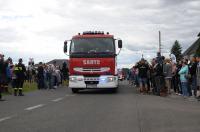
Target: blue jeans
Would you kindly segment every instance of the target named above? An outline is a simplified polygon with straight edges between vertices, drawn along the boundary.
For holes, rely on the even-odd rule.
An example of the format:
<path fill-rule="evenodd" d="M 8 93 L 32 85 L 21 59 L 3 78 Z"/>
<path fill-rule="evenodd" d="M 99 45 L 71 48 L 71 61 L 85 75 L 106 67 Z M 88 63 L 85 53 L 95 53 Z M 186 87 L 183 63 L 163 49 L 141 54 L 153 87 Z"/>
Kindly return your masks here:
<path fill-rule="evenodd" d="M 140 84 L 141 85 L 145 86 L 146 84 L 147 86 L 147 78 L 139 78 Z"/>
<path fill-rule="evenodd" d="M 189 95 L 188 90 L 188 82 L 181 82 L 182 90 L 183 97 L 184 96 L 188 96 Z"/>
<path fill-rule="evenodd" d="M 138 75 L 135 75 L 134 78 L 135 83 L 138 87 L 139 85 L 139 79 Z"/>
<path fill-rule="evenodd" d="M 195 96 L 197 96 L 197 77 L 198 76 L 194 75 L 192 77 L 192 87 L 193 93 L 191 93 Z"/>

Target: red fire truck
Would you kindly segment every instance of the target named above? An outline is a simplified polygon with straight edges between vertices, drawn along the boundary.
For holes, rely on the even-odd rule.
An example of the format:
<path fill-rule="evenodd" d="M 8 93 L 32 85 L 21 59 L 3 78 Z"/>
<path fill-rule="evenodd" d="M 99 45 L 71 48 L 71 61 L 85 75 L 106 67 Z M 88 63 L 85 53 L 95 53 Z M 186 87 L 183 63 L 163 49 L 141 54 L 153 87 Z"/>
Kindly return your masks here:
<path fill-rule="evenodd" d="M 83 34 L 78 33 L 78 35 L 73 36 L 71 40 L 68 40 L 64 41 L 64 53 L 70 52 L 69 53 L 69 88 L 71 88 L 73 93 L 77 93 L 79 90 L 88 89 L 109 89 L 113 91 L 114 92 L 117 90 L 118 86 L 117 63 L 117 58 L 116 58 L 120 51 L 122 47 L 122 40 L 118 39 L 115 39 L 114 36 L 109 34 L 108 31 L 105 35 L 102 31 L 89 31 L 85 32 L 81 33 Z M 117 55 L 117 49 L 115 45 L 116 41 L 118 42 L 118 47 L 120 50 L 119 51 Z M 67 45 L 69 41 L 70 45 Z"/>

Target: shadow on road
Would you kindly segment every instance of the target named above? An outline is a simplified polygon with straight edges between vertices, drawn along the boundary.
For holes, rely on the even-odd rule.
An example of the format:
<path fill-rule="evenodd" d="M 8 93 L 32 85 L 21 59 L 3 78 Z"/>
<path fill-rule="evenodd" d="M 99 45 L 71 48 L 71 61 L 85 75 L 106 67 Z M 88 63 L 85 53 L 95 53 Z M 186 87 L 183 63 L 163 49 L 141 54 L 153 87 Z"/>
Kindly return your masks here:
<path fill-rule="evenodd" d="M 121 81 L 123 82 L 119 82 L 119 87 L 116 92 L 109 89 L 89 89 L 81 90 L 77 93 L 80 94 L 136 94 L 137 92 L 136 93 L 136 89 L 133 85 L 129 85 L 127 81 Z"/>
<path fill-rule="evenodd" d="M 106 89 L 88 89 L 84 90 L 80 90 L 77 94 L 116 94 L 119 92 L 113 92 L 112 90 Z"/>

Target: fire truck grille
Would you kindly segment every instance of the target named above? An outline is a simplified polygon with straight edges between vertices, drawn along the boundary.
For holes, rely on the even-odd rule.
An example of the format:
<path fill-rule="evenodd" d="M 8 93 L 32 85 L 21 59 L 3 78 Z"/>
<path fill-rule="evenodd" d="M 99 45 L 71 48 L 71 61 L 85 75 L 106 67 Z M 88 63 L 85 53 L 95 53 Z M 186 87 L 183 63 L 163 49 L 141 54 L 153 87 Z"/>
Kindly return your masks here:
<path fill-rule="evenodd" d="M 99 77 L 84 77 L 85 84 L 98 84 L 99 82 Z"/>
<path fill-rule="evenodd" d="M 82 72 L 87 73 L 87 72 L 91 73 L 92 71 L 92 73 L 99 72 L 106 72 L 110 70 L 110 68 L 108 67 L 94 68 L 80 68 L 76 67 L 75 69 L 74 67 L 74 71 L 78 72 Z"/>
<path fill-rule="evenodd" d="M 83 68 L 83 72 L 101 72 L 101 69 L 100 68 L 96 69 L 93 69 Z"/>
<path fill-rule="evenodd" d="M 84 81 L 99 81 L 99 77 L 86 77 L 85 76 Z"/>

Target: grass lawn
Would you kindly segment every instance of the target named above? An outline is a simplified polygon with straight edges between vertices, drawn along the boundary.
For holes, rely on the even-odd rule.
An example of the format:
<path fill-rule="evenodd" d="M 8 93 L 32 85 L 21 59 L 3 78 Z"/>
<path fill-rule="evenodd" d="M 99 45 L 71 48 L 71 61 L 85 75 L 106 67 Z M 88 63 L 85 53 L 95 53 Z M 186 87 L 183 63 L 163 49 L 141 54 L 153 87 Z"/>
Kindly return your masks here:
<path fill-rule="evenodd" d="M 34 82 L 32 83 L 25 82 L 23 88 L 23 92 L 29 92 L 37 90 L 37 83 Z M 10 92 L 11 93 L 13 93 L 13 88 L 9 87 L 9 92 L 9 93 L 6 93 L 1 94 L 3 95 L 9 95 Z"/>
<path fill-rule="evenodd" d="M 35 82 L 31 83 L 25 82 L 23 88 L 23 92 L 26 92 L 24 93 L 34 91 L 38 89 L 37 87 L 37 83 Z M 13 94 L 13 88 L 10 88 L 9 86 L 9 93 L 3 93 L 2 95 L 4 96 L 5 95 L 9 95 L 10 92 L 11 93 Z M 63 81 L 62 87 L 63 86 L 68 86 L 68 81 Z"/>
<path fill-rule="evenodd" d="M 23 92 L 30 92 L 36 90 L 37 90 L 37 83 L 33 82 L 35 83 L 30 83 L 26 82 L 25 84 L 24 82 Z"/>

